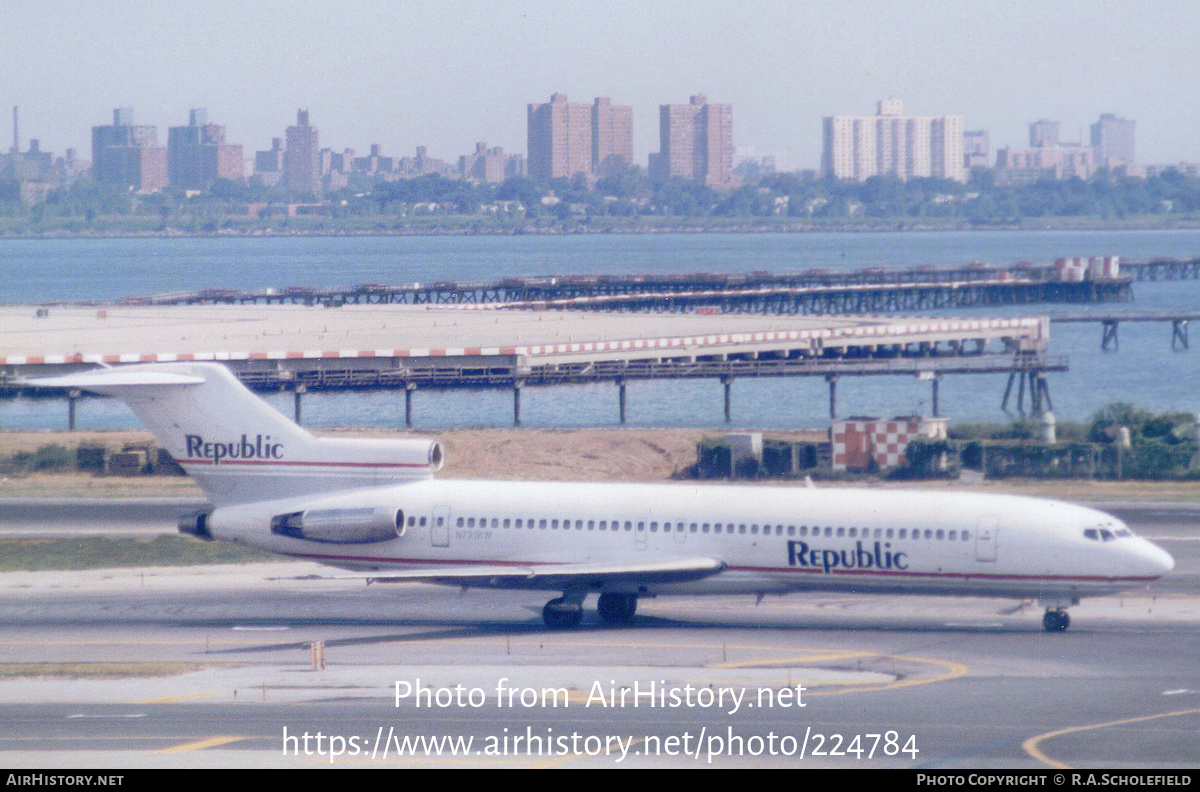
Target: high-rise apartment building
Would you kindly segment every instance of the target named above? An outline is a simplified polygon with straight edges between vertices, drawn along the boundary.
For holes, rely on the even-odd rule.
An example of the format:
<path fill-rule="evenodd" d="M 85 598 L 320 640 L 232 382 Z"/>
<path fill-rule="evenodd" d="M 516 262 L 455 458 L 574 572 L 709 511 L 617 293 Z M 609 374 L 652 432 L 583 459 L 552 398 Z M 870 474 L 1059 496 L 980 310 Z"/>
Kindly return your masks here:
<path fill-rule="evenodd" d="M 1111 167 L 1123 164 L 1130 165 L 1135 164 L 1135 121 L 1117 117 L 1113 114 L 1102 114 L 1097 122 L 1091 126 L 1091 145 L 1097 149 L 1097 156 L 1100 163 Z"/>
<path fill-rule="evenodd" d="M 990 164 L 990 150 L 989 135 L 986 130 L 969 130 L 963 132 L 964 167 L 969 171 L 974 168 L 988 168 Z"/>
<path fill-rule="evenodd" d="M 284 164 L 284 182 L 288 189 L 296 193 L 320 193 L 321 182 L 320 152 L 318 130 L 309 124 L 309 115 L 307 110 L 297 110 L 297 124 L 286 129 L 286 148 L 283 154 Z"/>
<path fill-rule="evenodd" d="M 565 94 L 554 93 L 548 103 L 527 105 L 528 172 L 531 179 L 542 181 L 560 178 L 570 178 L 578 174 L 591 175 L 593 154 L 592 131 L 592 107 L 582 103 L 570 103 Z"/>
<path fill-rule="evenodd" d="M 1046 145 L 1051 146 L 1060 146 L 1060 122 L 1046 119 L 1040 119 L 1029 124 L 1029 145 L 1031 149 Z"/>
<path fill-rule="evenodd" d="M 459 157 L 459 174 L 464 178 L 473 182 L 496 183 L 504 181 L 506 174 L 507 158 L 502 147 L 496 147 L 488 148 L 485 142 L 478 142 L 473 154 L 464 155 Z"/>
<path fill-rule="evenodd" d="M 168 177 L 171 184 L 184 189 L 201 190 L 209 189 L 216 180 L 223 179 L 238 181 L 244 178 L 242 146 L 225 144 L 225 127 L 207 123 L 207 112 L 202 109 L 192 109 L 189 115 L 188 126 L 170 127 L 168 131 Z"/>
<path fill-rule="evenodd" d="M 832 116 L 824 118 L 822 168 L 825 176 L 860 181 L 877 175 L 892 174 L 902 179 L 926 177 L 934 177 L 966 181 L 963 147 L 963 120 L 961 115 L 939 116 L 904 116 L 901 99 L 889 99 L 878 102 L 876 116 Z"/>
<path fill-rule="evenodd" d="M 660 151 L 653 157 L 655 174 L 660 178 L 679 177 L 700 182 L 717 188 L 729 185 L 733 177 L 732 105 L 726 104 L 709 104 L 705 95 L 699 94 L 691 97 L 688 105 L 660 105 Z"/>
<path fill-rule="evenodd" d="M 134 189 L 139 192 L 151 192 L 163 189 L 168 184 L 167 150 L 157 145 L 157 129 L 153 126 L 134 126 L 132 108 L 118 108 L 113 111 L 113 125 L 92 127 L 93 178 L 100 183 Z"/>
<path fill-rule="evenodd" d="M 600 177 L 622 173 L 633 165 L 633 115 L 631 106 L 613 106 L 609 97 L 599 97 L 594 100 L 591 113 L 592 135 L 592 172 Z"/>
<path fill-rule="evenodd" d="M 555 93 L 548 103 L 528 105 L 527 117 L 528 145 L 528 172 L 530 178 L 543 181 L 559 178 L 570 178 L 582 173 L 589 177 L 610 175 L 622 172 L 633 164 L 633 123 L 632 106 L 613 105 L 609 97 L 597 97 L 592 105 L 569 102 L 565 94 Z"/>

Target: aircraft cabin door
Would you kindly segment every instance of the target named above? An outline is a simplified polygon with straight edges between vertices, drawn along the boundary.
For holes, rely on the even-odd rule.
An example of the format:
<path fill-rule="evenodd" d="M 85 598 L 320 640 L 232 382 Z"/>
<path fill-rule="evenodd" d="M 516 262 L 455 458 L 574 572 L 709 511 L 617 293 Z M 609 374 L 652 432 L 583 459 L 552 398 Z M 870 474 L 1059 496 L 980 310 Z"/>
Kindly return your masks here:
<path fill-rule="evenodd" d="M 450 539 L 451 510 L 449 506 L 435 506 L 432 513 L 431 528 L 431 546 L 436 547 L 450 547 Z"/>
<path fill-rule="evenodd" d="M 980 520 L 976 532 L 976 545 L 977 561 L 984 562 L 993 562 L 997 561 L 998 521 L 997 517 L 986 517 Z"/>

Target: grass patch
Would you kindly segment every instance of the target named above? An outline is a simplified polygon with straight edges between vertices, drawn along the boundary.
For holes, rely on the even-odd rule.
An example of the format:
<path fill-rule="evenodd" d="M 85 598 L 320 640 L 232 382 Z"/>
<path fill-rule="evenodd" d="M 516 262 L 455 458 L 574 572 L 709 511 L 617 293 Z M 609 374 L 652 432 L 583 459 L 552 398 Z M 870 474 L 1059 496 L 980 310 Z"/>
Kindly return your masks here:
<path fill-rule="evenodd" d="M 61 663 L 41 662 L 37 663 L 0 663 L 0 679 L 23 678 L 94 679 L 110 679 L 171 676 L 194 672 L 211 666 L 197 663 L 175 662 L 67 662 Z"/>
<path fill-rule="evenodd" d="M 171 566 L 269 561 L 279 559 L 279 555 L 226 542 L 205 542 L 181 537 L 162 535 L 150 539 L 138 538 L 80 537 L 76 538 L 0 540 L 0 571 L 82 570 L 118 567 Z"/>

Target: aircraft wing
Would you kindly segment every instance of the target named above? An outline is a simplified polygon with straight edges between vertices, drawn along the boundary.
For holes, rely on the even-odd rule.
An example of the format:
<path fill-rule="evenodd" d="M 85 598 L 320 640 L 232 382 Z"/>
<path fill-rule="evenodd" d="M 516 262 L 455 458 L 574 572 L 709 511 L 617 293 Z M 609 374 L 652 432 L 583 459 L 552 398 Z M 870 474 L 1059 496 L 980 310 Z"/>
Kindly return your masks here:
<path fill-rule="evenodd" d="M 334 579 L 363 579 L 370 583 L 430 582 L 443 584 L 533 588 L 558 588 L 573 584 L 587 585 L 617 582 L 669 583 L 696 580 L 716 574 L 727 568 L 724 561 L 708 557 L 686 558 L 629 563 L 611 562 L 583 563 L 555 563 L 514 566 L 497 565 L 452 567 L 448 566 L 390 572 L 380 572 L 333 576 Z"/>

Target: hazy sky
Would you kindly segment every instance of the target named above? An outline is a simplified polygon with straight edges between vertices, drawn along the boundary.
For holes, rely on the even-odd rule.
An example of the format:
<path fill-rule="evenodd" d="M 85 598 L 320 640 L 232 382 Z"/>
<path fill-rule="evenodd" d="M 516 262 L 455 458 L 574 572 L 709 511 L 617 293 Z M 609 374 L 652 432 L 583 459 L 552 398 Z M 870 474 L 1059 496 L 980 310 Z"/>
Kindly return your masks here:
<path fill-rule="evenodd" d="M 168 126 L 186 124 L 189 108 L 202 107 L 250 157 L 293 122 L 297 108 L 307 107 L 324 147 L 365 149 L 377 141 L 388 155 L 410 154 L 421 143 L 435 156 L 454 159 L 481 141 L 523 154 L 526 146 L 526 104 L 545 101 L 557 90 L 582 103 L 601 95 L 634 107 L 635 155 L 640 165 L 657 148 L 657 105 L 686 102 L 693 92 L 734 106 L 734 143 L 785 156 L 788 168 L 815 168 L 820 161 L 820 118 L 835 114 L 872 114 L 877 98 L 901 97 L 909 114 L 962 114 L 966 129 L 988 129 L 992 147 L 1025 146 L 1028 122 L 1043 117 L 1061 121 L 1063 139 L 1077 139 L 1105 111 L 1136 120 L 1137 156 L 1142 164 L 1200 159 L 1200 1 L 910 0 L 620 2 L 551 0 L 338 0 L 4 0 L 0 21 L 0 151 L 11 145 L 11 105 L 19 105 L 22 150 L 33 136 L 57 154 L 72 145 L 90 159 L 90 127 L 110 122 L 113 107 L 133 106 L 137 123 L 157 125 L 162 146 Z"/>

